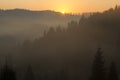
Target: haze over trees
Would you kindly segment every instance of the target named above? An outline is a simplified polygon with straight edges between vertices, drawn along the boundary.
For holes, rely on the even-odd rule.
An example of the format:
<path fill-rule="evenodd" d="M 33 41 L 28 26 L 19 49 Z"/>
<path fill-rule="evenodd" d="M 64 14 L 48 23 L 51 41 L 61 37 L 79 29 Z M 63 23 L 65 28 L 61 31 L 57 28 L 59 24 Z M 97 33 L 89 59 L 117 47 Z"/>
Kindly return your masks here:
<path fill-rule="evenodd" d="M 18 43 L 11 49 L 11 53 L 7 53 L 11 55 L 12 55 L 12 63 L 15 64 L 16 68 L 16 73 L 19 80 L 22 80 L 26 74 L 25 72 L 27 69 L 27 76 L 26 80 L 33 76 L 34 74 L 34 79 L 39 80 L 108 80 L 119 80 L 120 68 L 120 62 L 119 64 L 120 56 L 120 7 L 116 6 L 115 8 L 112 8 L 101 13 L 93 13 L 88 17 L 87 17 L 83 15 L 79 21 L 80 22 L 74 21 L 75 20 L 69 22 L 66 28 L 62 27 L 63 26 L 55 27 L 50 27 L 48 30 L 44 31 L 43 37 L 39 37 L 31 41 L 32 40 L 27 40 L 22 43 Z M 32 68 L 28 67 L 28 64 L 32 64 Z M 116 63 L 112 63 L 110 67 L 110 64 L 113 60 Z M 1 59 L 1 64 L 3 63 L 3 59 Z M 101 46 L 100 48 L 98 47 Z"/>
<path fill-rule="evenodd" d="M 7 35 L 18 38 L 18 40 L 21 39 L 19 40 L 31 39 L 36 38 L 43 35 L 44 30 L 46 30 L 50 27 L 48 26 L 55 26 L 62 25 L 64 28 L 66 25 L 66 23 L 70 22 L 72 20 L 79 21 L 80 17 L 80 15 L 66 14 L 61 14 L 63 13 L 48 10 L 40 11 L 33 11 L 22 9 L 18 9 L 2 10 L 1 8 L 0 13 L 0 36 L 5 36 Z"/>

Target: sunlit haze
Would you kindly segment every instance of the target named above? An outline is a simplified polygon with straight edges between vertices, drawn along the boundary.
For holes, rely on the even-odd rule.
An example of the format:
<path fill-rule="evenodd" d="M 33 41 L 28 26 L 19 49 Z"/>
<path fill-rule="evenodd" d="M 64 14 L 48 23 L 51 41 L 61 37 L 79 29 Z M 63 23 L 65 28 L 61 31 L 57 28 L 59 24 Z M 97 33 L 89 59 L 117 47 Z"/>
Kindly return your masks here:
<path fill-rule="evenodd" d="M 62 13 L 77 13 L 90 12 L 101 11 L 111 8 L 109 7 L 113 7 L 117 4 L 118 5 L 120 4 L 120 0 L 0 0 L 0 8 L 3 9 L 9 9 L 20 8 L 24 9 L 37 10 L 51 10 L 58 11 Z"/>

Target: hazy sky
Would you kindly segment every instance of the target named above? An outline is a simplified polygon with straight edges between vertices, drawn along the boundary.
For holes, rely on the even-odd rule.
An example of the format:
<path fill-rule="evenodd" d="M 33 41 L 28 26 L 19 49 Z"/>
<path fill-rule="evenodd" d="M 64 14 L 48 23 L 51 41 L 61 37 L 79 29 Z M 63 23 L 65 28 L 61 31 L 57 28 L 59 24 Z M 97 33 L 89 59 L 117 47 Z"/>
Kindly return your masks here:
<path fill-rule="evenodd" d="M 72 13 L 79 13 L 88 12 L 101 11 L 105 10 L 111 7 L 113 7 L 117 4 L 120 5 L 120 0 L 0 0 L 0 8 L 5 9 L 22 8 L 34 10 L 51 10 L 63 12 Z"/>

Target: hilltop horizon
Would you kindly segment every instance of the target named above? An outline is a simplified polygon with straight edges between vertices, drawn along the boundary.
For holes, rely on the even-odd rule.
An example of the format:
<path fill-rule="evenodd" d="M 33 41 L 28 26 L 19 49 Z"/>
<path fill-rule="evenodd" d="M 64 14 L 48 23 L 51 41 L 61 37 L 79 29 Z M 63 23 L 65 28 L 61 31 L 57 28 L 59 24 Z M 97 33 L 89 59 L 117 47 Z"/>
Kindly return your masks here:
<path fill-rule="evenodd" d="M 115 5 L 112 7 L 107 8 L 102 11 L 92 11 L 94 12 L 90 11 L 92 12 L 86 12 L 88 11 L 84 12 L 81 13 L 81 12 L 76 13 L 72 12 L 65 12 L 63 13 L 63 12 L 50 9 L 35 9 L 37 10 L 32 9 L 22 8 L 16 8 L 18 7 L 14 8 L 7 8 L 3 9 L 5 8 L 0 8 L 0 10 L 6 10 L 4 11 L 9 10 L 18 10 L 29 11 L 38 12 L 42 12 L 46 11 L 58 13 L 64 14 L 76 15 L 80 15 L 88 13 L 94 13 L 98 12 L 101 13 L 112 8 L 115 8 L 116 6 L 120 7 L 120 5 Z"/>
<path fill-rule="evenodd" d="M 65 0 L 67 1 L 61 0 L 50 0 L 52 1 L 46 0 L 24 0 L 26 1 L 22 0 L 15 0 L 11 1 L 5 0 L 0 0 L 1 5 L 0 8 L 7 9 L 20 8 L 24 9 L 37 10 L 51 10 L 64 13 L 79 13 L 94 12 L 101 12 L 109 8 L 109 7 L 113 7 L 117 4 L 118 5 L 120 5 L 120 1 L 118 0 L 108 0 L 110 1 L 100 0 L 101 1 L 97 0 L 91 0 L 93 1 L 89 0 Z"/>
<path fill-rule="evenodd" d="M 28 11 L 39 12 L 43 12 L 47 11 L 52 12 L 63 14 L 78 15 L 85 14 L 83 13 L 77 13 L 67 12 L 69 13 L 65 12 L 65 13 L 58 11 L 48 9 L 44 10 L 35 10 L 22 8 L 13 8 L 3 9 L 1 8 L 0 10 L 6 10 L 4 11 L 9 10 L 19 10 Z M 90 12 L 84 12 L 87 13 L 92 13 Z"/>

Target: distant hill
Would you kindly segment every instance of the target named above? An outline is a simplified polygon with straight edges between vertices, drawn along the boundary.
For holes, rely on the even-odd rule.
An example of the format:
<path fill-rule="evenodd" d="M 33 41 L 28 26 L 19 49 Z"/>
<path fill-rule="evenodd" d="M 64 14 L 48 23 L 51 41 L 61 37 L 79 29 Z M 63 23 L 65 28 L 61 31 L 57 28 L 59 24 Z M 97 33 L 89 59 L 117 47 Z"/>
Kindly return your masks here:
<path fill-rule="evenodd" d="M 57 25 L 61 24 L 59 25 L 64 25 L 68 22 L 72 20 L 78 21 L 80 19 L 80 15 L 65 14 L 61 14 L 63 13 L 48 10 L 40 11 L 33 11 L 21 9 L 13 9 L 9 10 L 0 10 L 0 21 L 4 21 L 3 22 L 7 21 L 12 20 L 13 23 L 14 21 L 15 20 L 24 22 L 25 21 L 26 23 L 30 23 L 33 22 L 31 23 L 42 24 L 48 25 L 52 26 Z M 8 22 L 9 23 L 12 21 Z"/>
<path fill-rule="evenodd" d="M 18 39 L 22 39 L 35 38 L 39 36 L 42 36 L 44 31 L 44 30 L 48 29 L 49 26 L 56 26 L 61 25 L 65 27 L 69 21 L 70 22 L 71 20 L 78 21 L 79 21 L 80 17 L 80 15 L 63 14 L 62 13 L 48 10 L 40 11 L 33 11 L 22 9 L 18 9 L 2 10 L 1 8 L 0 13 L 0 36 L 5 35 L 9 35 L 7 34 L 20 38 Z"/>

